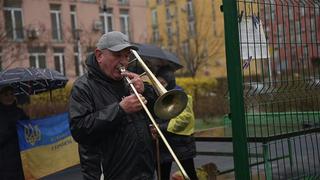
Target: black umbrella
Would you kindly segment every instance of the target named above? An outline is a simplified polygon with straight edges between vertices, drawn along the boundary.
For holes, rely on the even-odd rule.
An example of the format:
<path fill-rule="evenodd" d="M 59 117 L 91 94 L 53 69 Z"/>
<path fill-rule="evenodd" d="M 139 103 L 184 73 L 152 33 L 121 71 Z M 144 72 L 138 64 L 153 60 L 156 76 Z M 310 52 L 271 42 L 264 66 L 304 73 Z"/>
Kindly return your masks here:
<path fill-rule="evenodd" d="M 67 78 L 57 71 L 49 69 L 44 69 L 29 67 L 31 68 L 16 68 L 5 70 L 0 72 L 0 87 L 8 86 L 12 86 L 15 90 L 15 94 L 18 95 L 22 94 L 29 95 L 35 94 L 60 88 L 63 88 L 66 84 L 68 80 Z"/>
<path fill-rule="evenodd" d="M 167 50 L 163 50 L 167 57 L 167 61 L 168 60 L 173 63 L 176 67 L 178 69 L 182 68 L 183 67 L 180 63 L 178 57 L 174 54 L 170 52 Z"/>
<path fill-rule="evenodd" d="M 137 52 L 144 60 L 146 60 L 150 61 L 150 63 L 154 65 L 158 65 L 162 66 L 167 65 L 171 66 L 172 68 L 176 70 L 181 68 L 183 67 L 180 63 L 178 57 L 172 53 L 166 50 L 164 50 L 157 46 L 149 44 L 141 44 L 135 43 L 134 45 L 138 47 L 139 48 Z"/>

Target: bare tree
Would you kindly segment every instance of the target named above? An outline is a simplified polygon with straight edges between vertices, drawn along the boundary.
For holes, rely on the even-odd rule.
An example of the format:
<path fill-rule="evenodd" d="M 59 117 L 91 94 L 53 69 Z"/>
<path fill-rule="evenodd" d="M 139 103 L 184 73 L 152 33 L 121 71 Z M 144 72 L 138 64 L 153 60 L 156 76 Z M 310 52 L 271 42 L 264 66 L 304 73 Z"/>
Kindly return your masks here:
<path fill-rule="evenodd" d="M 198 72 L 202 68 L 206 65 L 208 65 L 208 61 L 210 60 L 214 60 L 215 56 L 221 51 L 221 47 L 223 46 L 223 39 L 219 38 L 215 39 L 208 38 L 210 35 L 210 30 L 207 30 L 199 32 L 199 31 L 191 38 L 184 41 L 186 45 L 186 47 L 180 47 L 178 43 L 177 48 L 185 49 L 182 51 L 178 52 L 178 57 L 185 62 L 187 70 L 190 74 L 190 76 L 195 77 Z"/>
<path fill-rule="evenodd" d="M 195 77 L 200 70 L 210 63 L 208 61 L 214 61 L 218 54 L 220 54 L 223 49 L 224 41 L 222 34 L 217 35 L 213 30 L 213 26 L 212 19 L 207 7 L 209 1 L 199 1 L 196 6 L 195 10 L 192 14 L 187 10 L 186 6 L 182 7 L 179 7 L 179 3 L 175 2 L 174 15 L 173 14 L 174 19 L 168 20 L 165 24 L 159 25 L 159 28 L 163 28 L 158 32 L 166 32 L 159 35 L 158 42 L 154 42 L 160 46 L 166 43 L 164 40 L 167 39 L 167 47 L 172 51 L 176 53 L 185 66 L 185 70 L 183 74 L 188 76 Z M 172 29 L 175 28 L 173 33 L 168 32 L 169 27 L 170 25 Z"/>
<path fill-rule="evenodd" d="M 187 14 L 191 12 L 186 12 L 186 19 L 181 22 L 182 27 L 177 26 L 179 30 L 179 37 L 185 37 L 181 42 L 177 41 L 175 45 L 177 49 L 177 53 L 181 60 L 183 60 L 186 66 L 187 72 L 191 77 L 195 77 L 200 70 L 202 68 L 207 65 L 209 60 L 215 60 L 217 54 L 221 53 L 221 48 L 223 48 L 224 40 L 221 36 L 216 36 L 214 33 L 212 23 L 212 19 L 207 9 L 208 4 L 204 1 L 200 1 L 203 2 L 193 6 L 194 11 L 193 14 Z"/>
<path fill-rule="evenodd" d="M 43 24 L 39 22 L 40 23 L 29 24 L 24 26 L 23 29 L 24 38 L 20 40 L 13 40 L 7 35 L 11 33 L 8 31 L 1 22 L 0 27 L 0 47 L 2 47 L 2 55 L 1 60 L 2 70 L 4 70 L 14 66 L 23 66 L 28 59 L 28 48 L 32 47 L 36 48 L 41 47 L 45 47 L 45 49 L 54 47 L 54 43 L 52 40 L 51 29 L 47 27 Z M 80 32 L 80 41 L 82 52 L 82 59 L 84 60 L 87 53 L 95 46 L 93 42 L 95 42 L 99 33 L 94 31 L 87 30 L 82 26 L 82 32 Z M 74 44 L 74 46 L 78 46 L 75 37 L 73 36 L 74 30 L 65 23 L 63 23 L 64 31 L 63 29 L 64 36 L 64 40 L 65 44 Z M 74 59 L 74 49 L 66 48 L 64 53 L 66 59 Z M 66 61 L 70 63 L 69 67 L 75 65 L 70 61 Z M 82 60 L 81 64 L 85 64 Z"/>
<path fill-rule="evenodd" d="M 25 44 L 23 44 L 19 42 L 15 42 L 8 38 L 7 35 L 9 32 L 5 30 L 5 27 L 1 26 L 4 24 L 0 24 L 0 47 L 2 48 L 1 51 L 1 60 L 2 70 L 8 69 L 10 67 L 14 64 L 23 61 L 25 57 Z"/>

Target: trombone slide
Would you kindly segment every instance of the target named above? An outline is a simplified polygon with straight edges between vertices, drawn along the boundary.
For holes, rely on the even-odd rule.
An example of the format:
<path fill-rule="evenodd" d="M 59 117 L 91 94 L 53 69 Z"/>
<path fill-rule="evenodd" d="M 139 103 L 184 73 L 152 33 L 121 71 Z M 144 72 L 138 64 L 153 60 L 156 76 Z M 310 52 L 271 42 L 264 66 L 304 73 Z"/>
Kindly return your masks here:
<path fill-rule="evenodd" d="M 136 51 L 131 49 L 131 51 L 139 62 L 149 78 L 152 83 L 155 87 L 159 94 L 159 98 L 157 99 L 154 107 L 155 113 L 158 117 L 166 119 L 170 119 L 176 116 L 182 112 L 185 108 L 187 104 L 187 95 L 183 91 L 175 90 L 167 91 L 161 84 L 154 75 L 145 64 Z M 179 168 L 181 172 L 186 180 L 190 180 L 190 179 L 177 157 L 168 142 L 158 126 L 152 115 L 140 97 L 139 94 L 129 78 L 126 75 L 124 78 L 129 85 L 131 89 L 138 99 L 147 115 L 155 128 L 156 128 L 157 132 L 169 151 Z M 119 67 L 121 72 L 125 72 L 127 70 L 123 67 Z M 164 111 L 159 110 L 159 108 L 164 108 Z"/>

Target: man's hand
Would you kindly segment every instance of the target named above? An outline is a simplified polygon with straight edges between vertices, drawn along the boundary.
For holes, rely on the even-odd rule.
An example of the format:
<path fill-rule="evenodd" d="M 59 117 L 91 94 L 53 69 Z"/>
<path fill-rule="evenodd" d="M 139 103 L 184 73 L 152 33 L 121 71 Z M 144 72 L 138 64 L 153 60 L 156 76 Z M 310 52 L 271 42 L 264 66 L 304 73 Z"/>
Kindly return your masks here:
<path fill-rule="evenodd" d="M 151 124 L 150 123 L 149 128 L 153 139 L 157 139 L 158 137 L 158 133 L 156 129 L 157 128 L 153 126 L 155 125 Z"/>
<path fill-rule="evenodd" d="M 124 97 L 120 103 L 119 104 L 123 110 L 127 113 L 132 113 L 140 111 L 143 108 L 142 105 L 139 100 L 135 94 L 132 94 L 129 96 Z M 147 102 L 147 101 L 140 93 L 139 95 L 144 104 L 148 103 Z"/>
<path fill-rule="evenodd" d="M 144 91 L 144 85 L 143 81 L 139 75 L 131 72 L 125 71 L 127 72 L 123 72 L 122 74 L 123 76 L 127 76 L 130 80 L 131 82 L 134 86 L 138 93 L 142 94 Z"/>

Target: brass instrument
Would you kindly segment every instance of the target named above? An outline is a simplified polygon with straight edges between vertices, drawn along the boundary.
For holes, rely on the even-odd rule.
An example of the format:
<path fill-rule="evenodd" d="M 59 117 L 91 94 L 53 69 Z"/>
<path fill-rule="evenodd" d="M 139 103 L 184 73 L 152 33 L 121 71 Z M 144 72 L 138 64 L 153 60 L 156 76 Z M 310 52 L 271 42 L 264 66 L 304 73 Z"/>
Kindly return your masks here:
<path fill-rule="evenodd" d="M 157 91 L 159 96 L 155 103 L 154 107 L 154 111 L 156 115 L 160 118 L 166 119 L 170 119 L 180 114 L 185 108 L 187 104 L 187 95 L 183 91 L 177 90 L 173 90 L 167 91 L 161 84 L 147 66 L 135 50 L 131 49 L 130 51 L 132 52 L 136 59 L 140 64 L 146 73 L 146 74 Z M 173 151 L 163 134 L 157 125 L 157 124 L 147 107 L 142 100 L 139 95 L 139 94 L 132 83 L 128 77 L 124 77 L 128 84 L 130 85 L 131 89 L 137 97 L 142 106 L 164 143 L 177 164 L 185 179 L 190 179 L 186 173 L 180 162 Z M 126 71 L 125 67 L 120 67 L 121 73 Z"/>

